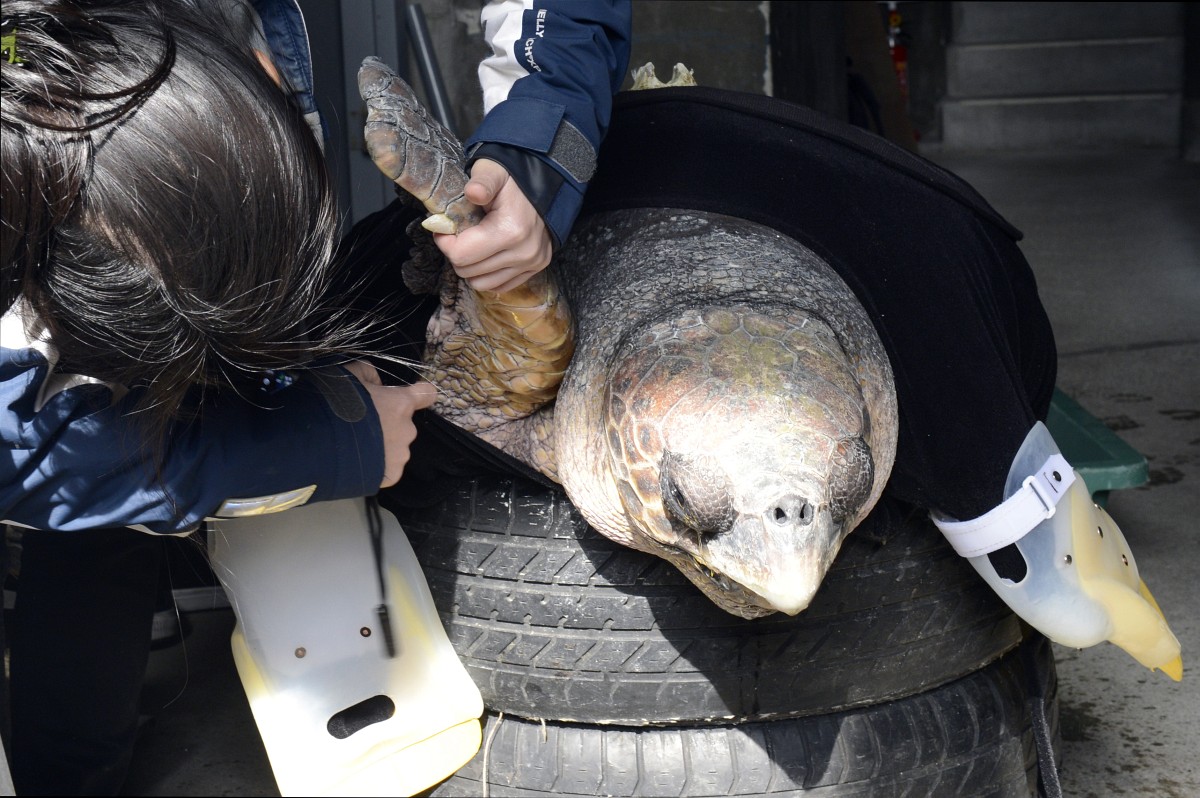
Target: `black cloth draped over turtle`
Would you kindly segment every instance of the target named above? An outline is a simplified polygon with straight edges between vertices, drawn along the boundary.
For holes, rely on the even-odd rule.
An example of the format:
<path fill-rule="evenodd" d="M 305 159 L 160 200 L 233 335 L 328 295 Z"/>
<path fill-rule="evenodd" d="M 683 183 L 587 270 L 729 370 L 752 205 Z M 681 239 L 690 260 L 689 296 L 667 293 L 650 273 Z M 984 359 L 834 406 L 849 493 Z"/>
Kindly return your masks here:
<path fill-rule="evenodd" d="M 900 423 L 897 457 L 886 496 L 965 519 L 982 514 L 1000 502 L 1010 463 L 1034 422 L 1046 417 L 1056 378 L 1056 347 L 1032 272 L 1016 243 L 1022 237 L 970 185 L 932 163 L 870 133 L 793 104 L 767 97 L 702 88 L 670 88 L 620 94 L 582 214 L 634 207 L 671 207 L 721 213 L 762 223 L 791 236 L 824 258 L 843 278 L 867 309 L 889 354 L 895 375 Z M 404 503 L 433 499 L 438 481 L 484 471 L 506 471 L 546 481 L 504 453 L 426 412 L 406 475 L 391 499 Z M 395 241 L 410 213 L 397 204 L 361 222 L 347 240 L 354 244 L 354 261 L 381 260 L 400 291 L 399 266 L 409 247 Z M 407 315 L 404 334 L 419 342 L 432 305 L 405 298 L 416 311 Z"/>

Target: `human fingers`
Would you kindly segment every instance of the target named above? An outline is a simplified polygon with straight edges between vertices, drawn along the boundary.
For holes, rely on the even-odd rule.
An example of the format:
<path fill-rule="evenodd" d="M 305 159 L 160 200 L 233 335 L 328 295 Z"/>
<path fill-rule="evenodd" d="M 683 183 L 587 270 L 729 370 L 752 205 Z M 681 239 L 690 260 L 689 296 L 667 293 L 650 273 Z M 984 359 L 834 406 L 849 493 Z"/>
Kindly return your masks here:
<path fill-rule="evenodd" d="M 549 232 L 543 220 L 515 182 L 509 181 L 503 185 L 480 223 L 455 235 L 435 235 L 435 242 L 459 275 L 467 279 L 480 277 L 489 272 L 514 266 L 539 270 L 549 264 L 552 248 Z"/>
<path fill-rule="evenodd" d="M 461 272 L 465 268 L 476 267 L 497 255 L 511 251 L 518 253 L 540 220 L 530 205 L 528 214 L 518 207 L 506 207 L 496 202 L 479 224 L 455 235 L 443 234 L 435 235 L 435 242 L 455 270 Z M 492 264 L 493 268 L 503 264 Z"/>
<path fill-rule="evenodd" d="M 354 361 L 344 364 L 344 368 L 365 385 L 382 385 L 382 381 L 375 367 L 367 361 Z"/>
<path fill-rule="evenodd" d="M 539 220 L 535 232 L 520 239 L 510 246 L 476 262 L 454 265 L 456 273 L 477 291 L 507 291 L 520 285 L 545 268 L 551 261 L 553 250 L 549 232 Z"/>
<path fill-rule="evenodd" d="M 549 264 L 552 254 L 552 247 L 548 233 L 543 229 L 539 235 L 525 239 L 478 262 L 454 267 L 457 274 L 475 289 L 482 291 L 505 291 L 520 285 Z"/>
<path fill-rule="evenodd" d="M 380 487 L 389 487 L 399 481 L 411 456 L 411 445 L 418 434 L 412 416 L 416 411 L 431 406 L 436 396 L 436 389 L 428 381 L 406 386 L 388 386 L 365 384 L 379 418 L 384 442 L 384 471 Z"/>
<path fill-rule="evenodd" d="M 409 385 L 400 387 L 399 390 L 403 391 L 412 403 L 414 411 L 427 408 L 432 406 L 436 399 L 438 394 L 437 388 L 431 382 L 425 381 L 420 381 Z"/>
<path fill-rule="evenodd" d="M 464 196 L 470 201 L 486 210 L 509 179 L 509 172 L 498 162 L 482 158 L 472 165 L 470 178 L 464 190 Z"/>
<path fill-rule="evenodd" d="M 523 284 L 541 270 L 522 263 L 517 263 L 512 265 L 491 269 L 481 270 L 478 276 L 464 277 L 465 281 L 476 291 L 500 293 L 511 290 Z"/>

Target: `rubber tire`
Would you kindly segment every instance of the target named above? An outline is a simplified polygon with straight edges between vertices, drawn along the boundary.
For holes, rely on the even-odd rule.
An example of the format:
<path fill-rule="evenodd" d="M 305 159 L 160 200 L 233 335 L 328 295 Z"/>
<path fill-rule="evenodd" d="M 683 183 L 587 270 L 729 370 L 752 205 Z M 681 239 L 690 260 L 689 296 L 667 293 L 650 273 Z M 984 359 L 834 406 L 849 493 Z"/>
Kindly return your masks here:
<path fill-rule="evenodd" d="M 464 482 L 445 501 L 424 509 L 393 508 L 412 542 L 453 645 L 491 710 L 533 719 L 632 725 L 716 723 L 829 713 L 913 695 L 975 671 L 1018 645 L 1023 634 L 1018 620 L 925 518 L 887 500 L 849 537 L 810 608 L 794 617 L 778 614 L 750 622 L 721 611 L 666 561 L 610 542 L 590 528 L 563 494 L 520 480 L 484 479 Z"/>
<path fill-rule="evenodd" d="M 1022 798 L 1040 794 L 1038 748 L 1031 714 L 1041 702 L 1053 750 L 1059 750 L 1057 683 L 1051 646 L 1040 636 L 995 663 L 961 679 L 908 698 L 835 714 L 719 726 L 622 728 L 532 721 L 488 713 L 482 749 L 469 764 L 425 794 L 433 796 L 774 796 L 798 794 L 825 796 L 986 796 Z"/>

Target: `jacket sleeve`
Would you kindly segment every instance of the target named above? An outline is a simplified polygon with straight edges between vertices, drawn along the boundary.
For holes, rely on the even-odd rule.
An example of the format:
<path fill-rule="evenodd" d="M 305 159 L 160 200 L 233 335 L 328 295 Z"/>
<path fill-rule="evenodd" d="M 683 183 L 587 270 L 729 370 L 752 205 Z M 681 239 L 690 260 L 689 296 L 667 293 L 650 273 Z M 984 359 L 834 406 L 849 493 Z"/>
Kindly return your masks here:
<path fill-rule="evenodd" d="M 484 156 L 504 164 L 545 221 L 558 247 L 565 241 L 580 210 L 587 184 L 595 170 L 598 149 L 610 122 L 613 96 L 621 87 L 629 61 L 632 11 L 628 0 L 493 0 L 482 11 L 483 30 L 493 52 L 478 68 L 484 95 L 485 119 L 466 143 L 469 164 Z"/>
<path fill-rule="evenodd" d="M 100 383 L 84 383 L 44 396 L 51 368 L 44 354 L 34 349 L 0 348 L 0 433 L 6 450 L 0 453 L 0 519 L 29 527 L 66 531 L 115 526 L 138 526 L 149 532 L 174 533 L 191 530 L 207 517 L 269 511 L 314 501 L 375 494 L 383 477 L 383 445 L 379 419 L 363 388 L 344 370 L 307 374 L 288 387 L 255 400 L 229 391 L 216 395 L 193 420 L 178 423 L 168 431 L 165 455 L 160 463 L 145 454 L 148 441 L 130 414 L 138 396 L 133 391 L 114 401 L 114 390 Z"/>

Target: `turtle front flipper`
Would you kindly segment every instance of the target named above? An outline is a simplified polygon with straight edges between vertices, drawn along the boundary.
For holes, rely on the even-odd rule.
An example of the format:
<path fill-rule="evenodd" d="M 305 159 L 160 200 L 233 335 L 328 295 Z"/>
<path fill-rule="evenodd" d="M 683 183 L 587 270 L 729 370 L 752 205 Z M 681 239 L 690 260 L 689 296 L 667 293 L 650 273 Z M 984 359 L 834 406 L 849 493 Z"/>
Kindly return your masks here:
<path fill-rule="evenodd" d="M 549 270 L 543 270 L 515 289 L 503 292 L 476 292 L 441 261 L 440 306 L 428 323 L 425 359 L 431 381 L 441 389 L 434 411 L 553 477 L 553 454 L 546 450 L 545 436 L 531 431 L 528 440 L 512 423 L 530 416 L 553 400 L 575 347 L 571 313 Z M 432 232 L 458 233 L 482 221 L 483 211 L 465 198 L 464 191 L 468 178 L 463 167 L 464 151 L 456 137 L 422 108 L 410 87 L 379 58 L 367 57 L 358 74 L 360 94 L 369 108 L 364 136 L 369 154 L 382 172 L 419 201 L 432 215 L 421 225 Z"/>
<path fill-rule="evenodd" d="M 468 177 L 463 168 L 464 152 L 460 142 L 421 106 L 411 88 L 389 67 L 377 57 L 370 56 L 363 60 L 358 76 L 360 94 L 368 108 L 364 136 L 367 151 L 379 169 L 408 193 L 420 201 L 431 214 L 421 225 L 432 232 L 456 233 L 477 223 L 483 218 L 483 211 L 463 197 Z"/>

